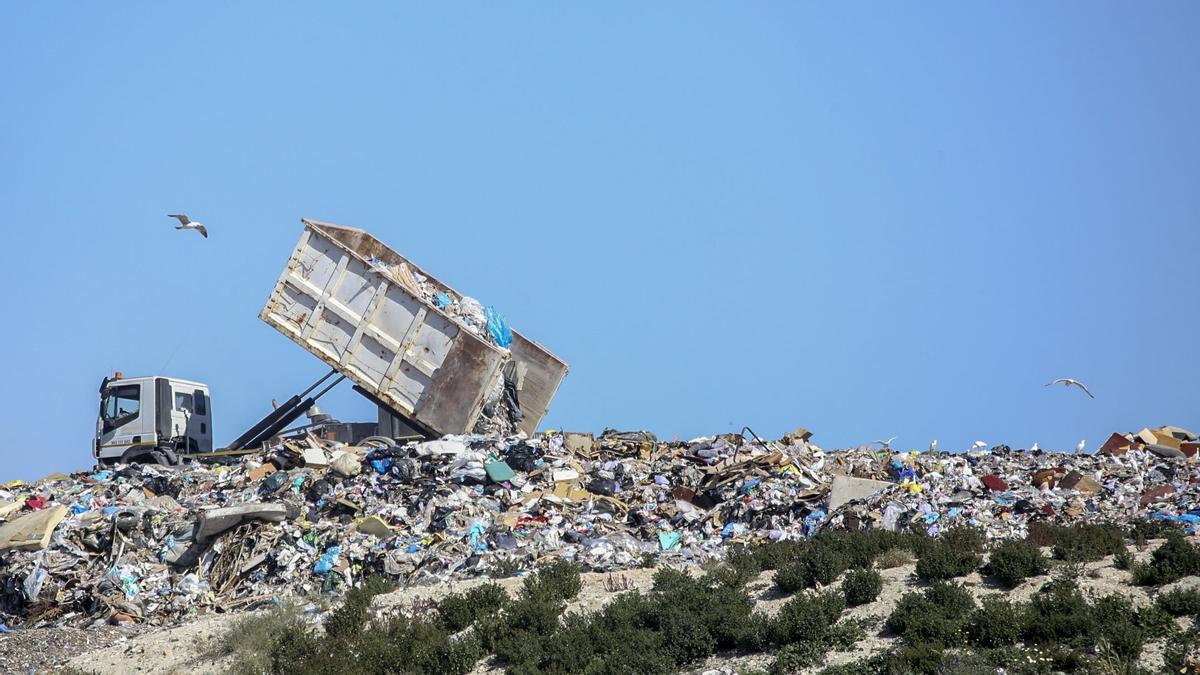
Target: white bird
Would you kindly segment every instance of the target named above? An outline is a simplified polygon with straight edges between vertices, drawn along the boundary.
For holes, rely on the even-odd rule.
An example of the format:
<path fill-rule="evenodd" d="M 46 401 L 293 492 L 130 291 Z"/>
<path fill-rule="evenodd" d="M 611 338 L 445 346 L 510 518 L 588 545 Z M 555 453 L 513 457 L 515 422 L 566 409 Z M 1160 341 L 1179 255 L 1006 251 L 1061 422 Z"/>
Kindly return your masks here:
<path fill-rule="evenodd" d="M 1037 442 L 1034 442 L 1031 447 L 1030 450 L 1031 452 L 1035 452 L 1039 450 L 1040 450 L 1039 446 Z"/>
<path fill-rule="evenodd" d="M 1074 386 L 1078 387 L 1094 399 L 1094 396 L 1083 383 L 1072 378 L 1060 378 L 1044 385 L 1047 387 L 1057 384 L 1061 384 L 1067 387 Z"/>
<path fill-rule="evenodd" d="M 187 215 L 181 214 L 169 214 L 168 217 L 177 219 L 181 223 L 174 229 L 181 230 L 194 230 L 200 233 L 205 238 L 207 238 L 207 231 L 205 226 L 201 223 L 191 221 Z"/>
<path fill-rule="evenodd" d="M 885 440 L 876 440 L 871 443 L 876 444 L 886 449 L 890 449 L 892 443 L 898 436 L 894 436 L 890 438 Z"/>
<path fill-rule="evenodd" d="M 1081 440 L 1077 445 L 1075 449 L 1076 454 L 1082 454 L 1086 447 L 1086 440 Z"/>
<path fill-rule="evenodd" d="M 932 452 L 936 452 L 937 450 L 938 441 L 937 439 L 933 439 L 930 444 L 929 447 L 929 451 Z"/>
<path fill-rule="evenodd" d="M 984 449 L 988 447 L 988 443 L 981 441 L 975 441 L 971 447 L 974 450 L 980 450 Z"/>

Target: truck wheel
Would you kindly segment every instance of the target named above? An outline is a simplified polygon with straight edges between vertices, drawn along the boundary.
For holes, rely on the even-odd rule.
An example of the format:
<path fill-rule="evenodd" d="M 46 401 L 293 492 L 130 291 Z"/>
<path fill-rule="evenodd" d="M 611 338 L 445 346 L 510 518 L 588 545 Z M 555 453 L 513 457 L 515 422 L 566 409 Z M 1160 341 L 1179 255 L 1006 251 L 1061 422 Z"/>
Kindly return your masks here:
<path fill-rule="evenodd" d="M 156 464 L 163 466 L 176 466 L 180 463 L 178 457 L 172 449 L 165 447 L 159 447 L 152 451 L 151 455 Z"/>
<path fill-rule="evenodd" d="M 360 446 L 380 446 L 386 448 L 394 448 L 396 444 L 393 439 L 384 436 L 380 436 L 371 436 L 364 439 L 360 442 Z"/>

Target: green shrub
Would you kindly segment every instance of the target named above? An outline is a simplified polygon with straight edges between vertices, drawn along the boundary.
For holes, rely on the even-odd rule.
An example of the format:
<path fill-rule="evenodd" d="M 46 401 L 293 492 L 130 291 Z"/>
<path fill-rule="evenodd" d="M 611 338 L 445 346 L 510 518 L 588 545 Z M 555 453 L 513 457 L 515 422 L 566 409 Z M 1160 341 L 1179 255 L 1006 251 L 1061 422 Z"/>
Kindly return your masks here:
<path fill-rule="evenodd" d="M 841 587 L 847 605 L 852 607 L 874 602 L 881 593 L 883 584 L 881 575 L 872 569 L 853 569 L 845 575 Z"/>
<path fill-rule="evenodd" d="M 775 584 L 785 592 L 794 592 L 807 588 L 812 588 L 820 584 L 830 584 L 845 570 L 845 560 L 828 546 L 813 545 L 801 552 L 796 559 L 784 565 L 777 570 L 774 579 Z"/>
<path fill-rule="evenodd" d="M 879 672 L 889 675 L 911 675 L 915 673 L 939 673 L 947 652 L 940 645 L 924 643 L 903 645 L 888 655 Z"/>
<path fill-rule="evenodd" d="M 353 588 L 346 593 L 343 604 L 329 615 L 324 624 L 327 635 L 334 638 L 352 638 L 361 632 L 367 620 L 371 602 L 375 596 L 393 589 L 395 585 L 384 577 L 371 577 L 363 585 Z"/>
<path fill-rule="evenodd" d="M 235 621 L 227 634 L 213 639 L 203 656 L 212 660 L 229 656 L 232 663 L 231 672 L 248 675 L 269 672 L 272 666 L 272 648 L 288 635 L 296 636 L 305 642 L 304 651 L 314 651 L 317 641 L 309 626 L 305 623 L 299 610 L 295 606 L 246 615 Z"/>
<path fill-rule="evenodd" d="M 752 554 L 762 570 L 775 570 L 799 557 L 800 553 L 808 547 L 808 541 L 775 541 L 765 543 L 753 549 Z"/>
<path fill-rule="evenodd" d="M 1162 539 L 1173 533 L 1182 533 L 1182 528 L 1179 523 L 1160 519 L 1143 519 L 1136 522 L 1128 528 L 1127 534 L 1131 540 L 1144 542 L 1151 539 Z"/>
<path fill-rule="evenodd" d="M 1188 629 L 1177 633 L 1167 640 L 1163 653 L 1164 662 L 1162 673 L 1197 673 L 1195 663 L 1188 664 L 1189 653 L 1193 653 L 1200 645 L 1200 625 L 1194 625 Z"/>
<path fill-rule="evenodd" d="M 967 575 L 977 570 L 981 562 L 979 554 L 969 547 L 964 547 L 951 540 L 939 540 L 926 547 L 916 565 L 916 572 L 919 577 L 928 581 L 946 580 Z"/>
<path fill-rule="evenodd" d="M 1019 585 L 1028 577 L 1046 574 L 1049 570 L 1049 562 L 1042 553 L 1039 547 L 1029 541 L 1007 540 L 1000 544 L 991 552 L 985 571 L 1005 587 L 1011 589 Z"/>
<path fill-rule="evenodd" d="M 972 614 L 967 627 L 970 643 L 975 646 L 987 648 L 1003 647 L 1016 644 L 1020 639 L 1025 627 L 1023 608 L 1001 595 L 995 594 L 983 597 L 979 608 Z"/>
<path fill-rule="evenodd" d="M 523 584 L 522 592 L 524 596 L 551 600 L 568 601 L 575 598 L 578 594 L 582 586 L 579 569 L 577 565 L 565 559 L 560 559 L 553 562 L 540 566 L 536 573 L 527 578 Z"/>
<path fill-rule="evenodd" d="M 829 633 L 829 629 L 836 623 L 845 606 L 845 601 L 841 594 L 830 591 L 821 593 L 807 592 L 797 594 L 786 603 L 774 617 L 769 628 L 771 642 L 782 645 L 808 641 L 815 642 L 823 642 Z"/>
<path fill-rule="evenodd" d="M 752 553 L 741 551 L 736 551 L 727 556 L 725 562 L 707 574 L 707 578 L 714 584 L 725 587 L 739 589 L 756 579 L 761 571 L 758 560 Z"/>
<path fill-rule="evenodd" d="M 475 587 L 464 593 L 452 593 L 439 602 L 437 609 L 442 625 L 454 632 L 461 631 L 481 617 L 497 611 L 509 602 L 509 597 L 502 587 L 493 582 Z"/>
<path fill-rule="evenodd" d="M 768 672 L 772 675 L 789 675 L 800 672 L 822 662 L 826 651 L 825 647 L 819 642 L 806 641 L 789 644 L 780 649 Z"/>
<path fill-rule="evenodd" d="M 1200 549 L 1188 542 L 1179 531 L 1167 533 L 1166 541 L 1153 552 L 1150 563 L 1134 565 L 1132 569 L 1134 580 L 1138 585 L 1160 585 L 1173 582 L 1186 576 L 1200 573 Z"/>
<path fill-rule="evenodd" d="M 1040 592 L 1031 598 L 1027 611 L 1025 637 L 1028 642 L 1036 644 L 1047 644 L 1068 642 L 1077 637 L 1092 632 L 1090 628 L 1093 618 L 1088 604 L 1076 582 L 1064 579 L 1055 579 L 1044 586 Z"/>
<path fill-rule="evenodd" d="M 1155 604 L 1173 617 L 1188 616 L 1200 616 L 1200 589 L 1193 587 L 1185 589 L 1181 588 L 1173 589 L 1159 594 L 1155 600 Z"/>
<path fill-rule="evenodd" d="M 830 532 L 822 535 L 813 541 L 814 545 L 822 546 L 831 550 L 842 560 L 847 568 L 870 568 L 877 557 L 887 551 L 898 547 L 912 545 L 912 535 L 901 534 L 885 530 L 863 530 Z"/>
<path fill-rule="evenodd" d="M 1079 524 L 1068 527 L 1054 527 L 1055 539 L 1053 554 L 1055 558 L 1070 562 L 1088 562 L 1098 560 L 1106 556 L 1114 555 L 1124 548 L 1124 533 L 1119 527 L 1109 524 Z"/>
<path fill-rule="evenodd" d="M 867 636 L 866 628 L 875 622 L 868 619 L 851 619 L 847 618 L 839 621 L 830 628 L 827 635 L 826 642 L 833 649 L 839 651 L 846 651 L 853 648 Z"/>
<path fill-rule="evenodd" d="M 1134 562 L 1133 554 L 1124 546 L 1114 555 L 1114 565 L 1117 569 L 1127 571 L 1132 569 Z"/>
<path fill-rule="evenodd" d="M 967 622 L 975 606 L 974 601 L 969 592 L 960 585 L 939 581 L 921 593 L 907 593 L 902 597 L 885 623 L 887 630 L 903 637 L 909 642 L 915 644 L 929 643 L 943 647 L 959 646 L 965 642 L 965 630 Z"/>
<path fill-rule="evenodd" d="M 937 538 L 937 542 L 957 548 L 977 553 L 983 552 L 985 545 L 985 536 L 982 528 L 970 526 L 959 526 L 944 531 Z"/>
<path fill-rule="evenodd" d="M 1148 640 L 1155 640 L 1167 637 L 1178 631 L 1178 627 L 1172 615 L 1157 605 L 1148 605 L 1137 610 L 1133 618 L 1133 624 L 1144 632 Z"/>

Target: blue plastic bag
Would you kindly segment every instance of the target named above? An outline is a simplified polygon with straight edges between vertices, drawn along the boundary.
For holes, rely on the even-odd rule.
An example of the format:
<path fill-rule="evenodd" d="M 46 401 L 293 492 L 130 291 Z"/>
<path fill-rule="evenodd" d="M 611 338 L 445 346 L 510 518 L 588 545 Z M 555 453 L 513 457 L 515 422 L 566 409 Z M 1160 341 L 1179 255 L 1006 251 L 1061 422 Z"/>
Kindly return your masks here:
<path fill-rule="evenodd" d="M 321 575 L 327 574 L 330 572 L 340 556 L 340 546 L 333 546 L 328 548 L 324 554 L 320 557 L 314 566 L 314 572 Z"/>
<path fill-rule="evenodd" d="M 440 309 L 444 309 L 451 305 L 453 301 L 449 295 L 443 292 L 436 293 L 433 299 L 436 306 Z"/>
<path fill-rule="evenodd" d="M 512 332 L 501 314 L 492 306 L 488 306 L 485 310 L 485 316 L 487 320 L 487 328 L 489 333 L 497 345 L 507 348 L 511 345 L 512 339 Z"/>

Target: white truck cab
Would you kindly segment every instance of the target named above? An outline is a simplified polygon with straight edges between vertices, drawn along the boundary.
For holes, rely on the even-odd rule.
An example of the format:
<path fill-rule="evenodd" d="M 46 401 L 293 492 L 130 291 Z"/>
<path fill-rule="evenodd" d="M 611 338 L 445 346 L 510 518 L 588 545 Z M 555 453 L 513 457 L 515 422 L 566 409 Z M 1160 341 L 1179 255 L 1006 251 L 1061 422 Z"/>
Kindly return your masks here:
<path fill-rule="evenodd" d="M 119 372 L 112 378 L 105 378 L 100 387 L 100 410 L 94 447 L 94 455 L 100 464 L 142 462 L 172 465 L 178 463 L 179 455 L 213 452 L 212 413 L 208 386 L 201 383 L 160 376 L 150 376 L 126 378 Z"/>

